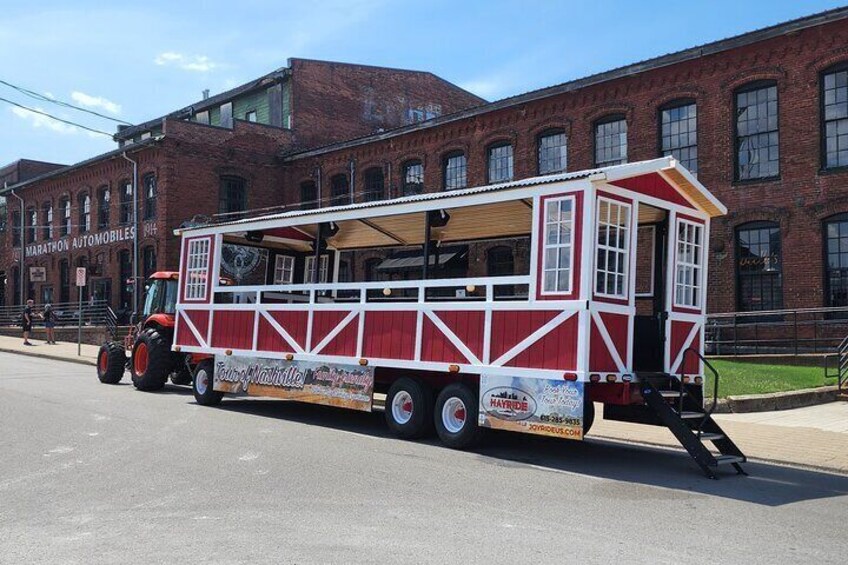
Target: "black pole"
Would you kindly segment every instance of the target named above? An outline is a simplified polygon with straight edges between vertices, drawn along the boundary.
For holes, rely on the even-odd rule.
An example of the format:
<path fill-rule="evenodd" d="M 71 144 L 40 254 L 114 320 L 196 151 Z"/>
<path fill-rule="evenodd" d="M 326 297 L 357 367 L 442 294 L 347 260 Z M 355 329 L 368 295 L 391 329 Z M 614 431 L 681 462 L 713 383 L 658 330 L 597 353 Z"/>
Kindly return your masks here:
<path fill-rule="evenodd" d="M 429 268 L 430 245 L 431 231 L 430 213 L 429 211 L 425 213 L 425 238 L 423 246 L 423 252 L 424 258 L 422 268 L 422 280 L 428 280 Z"/>
<path fill-rule="evenodd" d="M 314 266 L 314 270 L 312 274 L 312 284 L 317 284 L 320 268 L 320 261 L 322 242 L 323 228 L 324 224 L 318 224 L 315 245 Z"/>

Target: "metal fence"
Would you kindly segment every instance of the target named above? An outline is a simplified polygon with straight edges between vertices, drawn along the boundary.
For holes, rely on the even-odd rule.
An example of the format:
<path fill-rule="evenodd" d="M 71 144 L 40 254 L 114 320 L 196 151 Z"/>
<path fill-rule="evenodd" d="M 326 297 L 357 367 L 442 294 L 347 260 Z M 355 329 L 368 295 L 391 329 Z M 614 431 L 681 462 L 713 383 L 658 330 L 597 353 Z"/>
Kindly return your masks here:
<path fill-rule="evenodd" d="M 81 308 L 79 302 L 57 303 L 52 304 L 57 327 L 70 326 L 77 326 L 81 316 L 83 325 L 99 326 L 106 325 L 110 310 L 106 301 L 101 301 L 84 302 Z M 0 307 L 0 326 L 20 326 L 24 306 L 10 306 L 8 307 Z M 33 322 L 35 326 L 43 326 L 44 322 L 40 315 L 43 311 L 43 305 L 36 305 L 32 308 L 34 313 Z"/>
<path fill-rule="evenodd" d="M 833 353 L 848 334 L 848 307 L 820 308 L 713 314 L 708 315 L 705 336 L 705 351 L 710 355 L 800 354 Z"/>

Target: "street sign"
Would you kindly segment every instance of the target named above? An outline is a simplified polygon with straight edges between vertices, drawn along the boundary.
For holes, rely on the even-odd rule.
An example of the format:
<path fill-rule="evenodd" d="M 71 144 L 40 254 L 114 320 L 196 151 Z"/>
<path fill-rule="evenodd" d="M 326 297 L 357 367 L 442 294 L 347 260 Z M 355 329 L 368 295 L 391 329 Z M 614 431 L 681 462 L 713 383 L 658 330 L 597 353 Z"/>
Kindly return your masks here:
<path fill-rule="evenodd" d="M 86 267 L 76 267 L 76 287 L 86 287 Z"/>
<path fill-rule="evenodd" d="M 46 282 L 46 267 L 30 267 L 30 282 Z"/>

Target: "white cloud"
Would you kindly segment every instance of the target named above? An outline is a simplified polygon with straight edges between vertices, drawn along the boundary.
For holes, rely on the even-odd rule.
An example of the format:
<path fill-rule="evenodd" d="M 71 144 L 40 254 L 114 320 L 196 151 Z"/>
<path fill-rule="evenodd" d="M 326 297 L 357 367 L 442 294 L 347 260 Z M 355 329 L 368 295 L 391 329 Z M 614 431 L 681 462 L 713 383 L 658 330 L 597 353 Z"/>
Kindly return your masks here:
<path fill-rule="evenodd" d="M 161 66 L 174 66 L 183 70 L 198 72 L 208 72 L 218 67 L 218 64 L 212 61 L 209 57 L 202 55 L 187 55 L 175 52 L 162 52 L 154 60 L 155 64 Z"/>
<path fill-rule="evenodd" d="M 74 134 L 80 130 L 75 127 L 52 119 L 46 116 L 18 107 L 11 107 L 11 112 L 21 119 L 30 123 L 35 128 L 45 128 L 61 134 Z M 45 111 L 41 108 L 35 107 L 38 111 Z"/>
<path fill-rule="evenodd" d="M 121 110 L 121 106 L 105 98 L 96 96 L 92 96 L 79 91 L 75 91 L 71 93 L 71 98 L 80 105 L 89 108 L 101 108 L 114 115 L 120 114 Z"/>

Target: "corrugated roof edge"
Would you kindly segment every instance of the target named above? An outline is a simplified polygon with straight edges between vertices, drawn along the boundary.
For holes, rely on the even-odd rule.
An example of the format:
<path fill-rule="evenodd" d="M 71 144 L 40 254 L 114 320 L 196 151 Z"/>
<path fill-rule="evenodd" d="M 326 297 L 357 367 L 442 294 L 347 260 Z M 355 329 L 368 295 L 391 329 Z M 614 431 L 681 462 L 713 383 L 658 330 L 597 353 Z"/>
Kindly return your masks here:
<path fill-rule="evenodd" d="M 579 171 L 540 176 L 503 183 L 474 187 L 463 189 L 420 194 L 384 200 L 318 208 L 306 210 L 295 210 L 274 214 L 261 215 L 237 220 L 215 222 L 207 224 L 177 229 L 175 234 L 189 231 L 207 229 L 213 227 L 235 226 L 257 222 L 279 219 L 284 219 L 314 215 L 323 215 L 328 213 L 388 206 L 409 203 L 451 198 L 523 187 L 527 186 L 582 179 L 601 174 L 609 174 L 624 170 L 654 165 L 659 169 L 664 166 L 678 166 L 672 157 L 661 157 L 655 159 Z"/>
<path fill-rule="evenodd" d="M 14 190 L 19 190 L 37 182 L 72 172 L 75 170 L 91 164 L 103 159 L 111 158 L 119 155 L 124 152 L 129 153 L 135 152 L 136 150 L 143 149 L 163 139 L 165 135 L 159 135 L 134 144 L 113 150 L 93 157 L 77 163 L 63 167 L 35 177 L 23 182 L 11 185 L 5 188 L 0 187 L 0 194 L 4 194 Z"/>
<path fill-rule="evenodd" d="M 766 27 L 760 29 L 645 60 L 544 88 L 531 91 L 414 124 L 403 126 L 382 132 L 293 153 L 284 151 L 279 155 L 288 161 L 292 161 L 394 137 L 408 133 L 429 128 L 489 112 L 590 86 L 647 71 L 767 40 L 782 35 L 825 24 L 848 17 L 848 7 L 841 7 Z"/>

